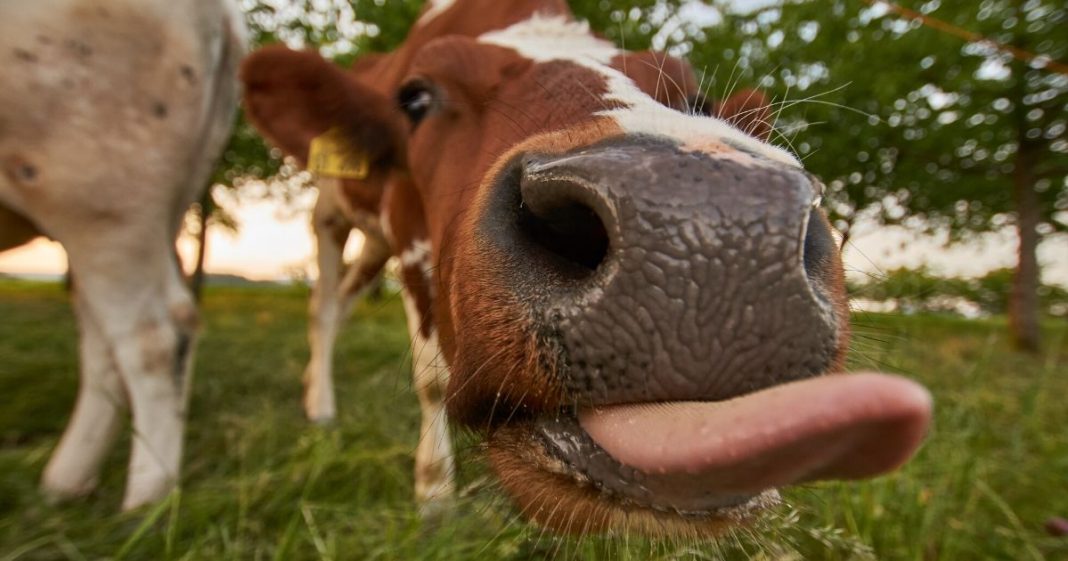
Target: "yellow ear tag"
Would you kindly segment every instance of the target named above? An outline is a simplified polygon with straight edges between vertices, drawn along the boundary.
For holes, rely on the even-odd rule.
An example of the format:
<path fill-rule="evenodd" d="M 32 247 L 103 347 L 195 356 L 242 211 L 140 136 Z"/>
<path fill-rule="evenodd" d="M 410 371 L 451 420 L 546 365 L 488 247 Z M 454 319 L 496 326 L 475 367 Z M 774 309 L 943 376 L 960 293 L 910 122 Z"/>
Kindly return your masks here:
<path fill-rule="evenodd" d="M 365 179 L 369 173 L 369 162 L 366 155 L 355 147 L 350 139 L 345 138 L 341 129 L 333 128 L 313 139 L 310 143 L 307 170 L 322 176 L 349 179 Z"/>

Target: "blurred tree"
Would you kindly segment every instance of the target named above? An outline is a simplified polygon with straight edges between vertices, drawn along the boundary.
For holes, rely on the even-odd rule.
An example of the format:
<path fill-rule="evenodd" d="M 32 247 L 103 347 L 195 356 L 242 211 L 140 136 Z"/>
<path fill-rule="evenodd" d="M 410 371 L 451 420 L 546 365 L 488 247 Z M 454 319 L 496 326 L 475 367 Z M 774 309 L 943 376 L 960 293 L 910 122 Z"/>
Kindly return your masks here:
<path fill-rule="evenodd" d="M 941 277 L 933 273 L 926 266 L 917 269 L 899 268 L 888 271 L 878 278 L 872 278 L 866 283 L 854 288 L 857 297 L 868 300 L 893 303 L 897 311 L 905 313 L 930 312 L 955 312 L 961 300 L 969 300 L 971 284 L 969 280 Z"/>
<path fill-rule="evenodd" d="M 692 44 L 691 61 L 727 76 L 727 88 L 739 78 L 755 81 L 776 96 L 780 139 L 791 145 L 809 168 L 828 182 L 828 210 L 847 239 L 857 218 L 870 215 L 884 224 L 901 224 L 921 230 L 946 230 L 954 242 L 975 233 L 1015 226 L 1020 244 L 1010 307 L 1014 337 L 1021 348 L 1034 351 L 1039 345 L 1038 309 L 1039 266 L 1036 250 L 1043 237 L 1068 232 L 1068 117 L 1068 76 L 1048 66 L 1068 56 L 1068 6 L 1062 0 L 902 1 L 916 13 L 895 12 L 896 5 L 867 0 L 783 1 L 748 13 L 732 12 L 723 0 L 717 3 L 724 19 Z M 932 18 L 975 33 L 991 41 L 973 41 L 923 25 L 913 15 Z M 1029 63 L 1011 55 L 1008 48 L 1042 54 Z"/>
<path fill-rule="evenodd" d="M 592 30 L 620 46 L 633 51 L 647 50 L 652 47 L 654 39 L 661 30 L 677 12 L 683 0 L 633 0 L 629 1 L 611 0 L 571 0 L 569 4 L 577 18 L 588 22 Z"/>
<path fill-rule="evenodd" d="M 1009 311 L 1009 297 L 1016 272 L 1009 268 L 992 270 L 981 277 L 968 279 L 938 276 L 925 266 L 917 269 L 897 268 L 861 284 L 850 283 L 850 294 L 857 298 L 871 301 L 892 303 L 896 310 L 909 313 L 920 312 L 945 312 L 954 313 L 960 310 L 962 303 L 971 303 L 984 314 L 1003 315 Z M 1041 285 L 1038 290 L 1040 312 L 1051 317 L 1068 317 L 1068 290 L 1057 286 Z"/>

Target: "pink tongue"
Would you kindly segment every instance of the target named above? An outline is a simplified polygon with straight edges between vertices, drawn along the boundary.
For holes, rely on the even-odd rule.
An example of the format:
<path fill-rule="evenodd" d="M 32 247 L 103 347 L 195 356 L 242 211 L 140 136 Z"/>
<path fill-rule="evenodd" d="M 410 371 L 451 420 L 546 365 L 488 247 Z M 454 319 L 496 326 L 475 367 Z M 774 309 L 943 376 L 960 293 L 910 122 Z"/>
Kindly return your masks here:
<path fill-rule="evenodd" d="M 903 378 L 879 374 L 846 374 L 825 376 L 782 385 L 722 402 L 684 402 L 615 406 L 580 413 L 580 425 L 602 449 L 622 463 L 704 493 L 754 493 L 774 487 L 822 479 L 859 479 L 887 472 L 906 462 L 920 445 L 931 417 L 931 397 L 923 387 Z"/>

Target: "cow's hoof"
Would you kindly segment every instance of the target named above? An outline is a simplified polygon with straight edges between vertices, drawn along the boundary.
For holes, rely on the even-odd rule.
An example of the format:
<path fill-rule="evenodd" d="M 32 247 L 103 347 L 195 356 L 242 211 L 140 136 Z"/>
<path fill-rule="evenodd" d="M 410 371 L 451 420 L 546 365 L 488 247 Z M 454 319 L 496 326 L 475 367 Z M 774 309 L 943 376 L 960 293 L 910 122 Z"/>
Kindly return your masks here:
<path fill-rule="evenodd" d="M 305 417 L 312 423 L 318 425 L 328 425 L 333 423 L 336 419 L 337 415 L 335 406 L 328 404 L 318 403 L 319 400 L 313 396 L 308 396 L 304 402 L 304 409 Z"/>
<path fill-rule="evenodd" d="M 98 483 L 96 479 L 76 485 L 66 485 L 53 481 L 46 480 L 42 481 L 40 489 L 45 502 L 50 505 L 57 505 L 86 497 L 96 489 Z"/>
<path fill-rule="evenodd" d="M 171 493 L 178 492 L 174 480 L 170 478 L 163 478 L 158 480 L 137 482 L 132 480 L 128 482 L 121 508 L 124 512 L 134 510 L 146 505 L 158 502 L 167 498 Z"/>
<path fill-rule="evenodd" d="M 305 415 L 310 423 L 316 426 L 326 428 L 336 425 L 336 415 L 332 414 L 324 415 L 314 415 L 310 414 Z"/>
<path fill-rule="evenodd" d="M 437 528 L 444 522 L 450 518 L 455 511 L 455 500 L 451 497 L 443 497 L 441 498 L 432 499 L 421 501 L 418 507 L 419 516 L 426 530 L 433 530 Z"/>

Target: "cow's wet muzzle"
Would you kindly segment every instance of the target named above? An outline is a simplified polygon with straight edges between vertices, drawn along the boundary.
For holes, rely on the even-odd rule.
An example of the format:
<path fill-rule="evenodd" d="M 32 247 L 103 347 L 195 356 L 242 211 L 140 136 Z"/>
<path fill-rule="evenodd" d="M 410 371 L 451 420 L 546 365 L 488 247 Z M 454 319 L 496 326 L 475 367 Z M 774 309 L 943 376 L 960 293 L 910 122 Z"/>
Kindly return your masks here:
<path fill-rule="evenodd" d="M 929 419 L 930 401 L 926 391 L 911 382 L 881 374 L 819 376 L 841 370 L 848 332 L 841 264 L 830 228 L 819 206 L 823 186 L 806 172 L 725 146 L 722 152 L 690 151 L 665 141 L 626 137 L 560 154 L 524 154 L 503 167 L 480 211 L 477 234 L 496 288 L 509 294 L 536 350 L 539 374 L 557 399 L 529 402 L 503 379 L 481 402 L 494 404 L 487 417 L 467 416 L 468 424 L 489 427 L 491 456 L 499 471 L 541 474 L 546 485 L 575 490 L 576 497 L 628 513 L 642 511 L 711 527 L 708 521 L 735 519 L 775 501 L 775 487 L 816 479 L 869 477 L 900 465 L 917 449 Z M 558 522 L 532 511 L 523 489 L 509 487 L 530 516 L 552 526 Z"/>

